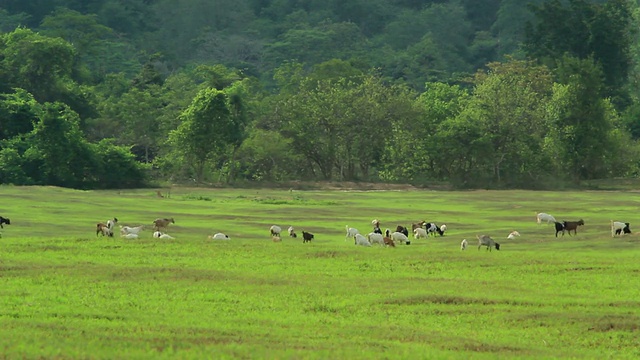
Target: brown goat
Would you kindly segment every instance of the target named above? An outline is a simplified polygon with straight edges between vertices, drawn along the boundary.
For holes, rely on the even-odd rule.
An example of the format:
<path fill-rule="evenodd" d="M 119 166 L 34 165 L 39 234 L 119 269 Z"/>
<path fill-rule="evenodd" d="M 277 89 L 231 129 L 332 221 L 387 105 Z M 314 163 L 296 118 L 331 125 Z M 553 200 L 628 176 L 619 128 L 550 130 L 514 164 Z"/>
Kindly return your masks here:
<path fill-rule="evenodd" d="M 395 247 L 395 245 L 394 241 L 390 237 L 386 236 L 383 238 L 384 244 L 391 247 Z"/>
<path fill-rule="evenodd" d="M 412 232 L 417 228 L 422 228 L 426 223 L 426 221 L 422 220 L 424 221 L 421 221 L 417 223 L 413 223 L 412 226 Z"/>
<path fill-rule="evenodd" d="M 159 218 L 153 221 L 154 227 L 154 228 L 156 231 L 160 231 L 160 229 L 166 229 L 170 223 L 175 223 L 174 219 L 172 218 Z"/>
<path fill-rule="evenodd" d="M 578 226 L 583 226 L 585 222 L 581 219 L 577 221 L 572 221 L 566 222 L 568 221 L 563 221 L 564 230 L 566 230 L 570 236 L 571 230 L 575 231 L 574 232 L 574 235 L 577 235 L 577 230 Z"/>

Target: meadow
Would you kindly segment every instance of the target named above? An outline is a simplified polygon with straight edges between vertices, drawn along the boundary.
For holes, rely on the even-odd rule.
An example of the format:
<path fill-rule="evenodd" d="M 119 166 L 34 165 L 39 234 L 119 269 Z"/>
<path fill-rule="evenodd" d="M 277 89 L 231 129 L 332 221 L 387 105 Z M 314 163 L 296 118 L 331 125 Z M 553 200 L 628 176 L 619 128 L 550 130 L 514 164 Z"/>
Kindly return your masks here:
<path fill-rule="evenodd" d="M 0 240 L 0 358 L 47 359 L 480 359 L 636 359 L 640 357 L 640 236 L 610 237 L 611 219 L 630 222 L 632 231 L 639 230 L 638 195 L 631 191 L 372 191 L 173 188 L 166 198 L 157 198 L 155 190 L 85 191 L 58 188 L 0 186 L 0 215 L 11 219 L 11 225 L 5 225 Z M 345 224 L 369 233 L 373 218 L 380 219 L 382 229 L 424 220 L 448 225 L 446 236 L 420 239 L 396 248 L 360 247 L 345 239 Z M 155 240 L 148 229 L 136 241 L 95 236 L 95 223 L 117 216 L 120 225 L 150 225 L 156 217 L 175 217 L 167 232 L 176 240 Z M 555 237 L 552 225 L 536 225 L 535 212 L 551 212 L 559 220 L 585 219 L 576 236 Z M 272 242 L 268 230 L 272 223 L 315 233 L 312 243 L 286 237 L 279 243 Z M 477 250 L 475 234 L 488 234 L 501 244 L 501 251 Z M 207 236 L 219 231 L 229 234 L 231 241 L 212 241 Z M 505 239 L 512 229 L 523 235 L 515 240 Z M 460 251 L 460 240 L 469 238 L 470 248 Z"/>

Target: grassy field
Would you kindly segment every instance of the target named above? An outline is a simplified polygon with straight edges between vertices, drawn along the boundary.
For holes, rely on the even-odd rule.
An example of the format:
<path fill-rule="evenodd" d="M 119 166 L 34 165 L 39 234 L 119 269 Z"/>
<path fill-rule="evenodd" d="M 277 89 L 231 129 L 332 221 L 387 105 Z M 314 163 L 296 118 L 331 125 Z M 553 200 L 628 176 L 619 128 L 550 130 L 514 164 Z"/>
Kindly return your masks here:
<path fill-rule="evenodd" d="M 113 359 L 259 359 L 484 359 L 507 358 L 532 359 L 636 359 L 640 357 L 640 237 L 634 234 L 611 239 L 609 220 L 631 222 L 632 231 L 640 226 L 638 194 L 624 191 L 572 192 L 497 191 L 436 192 L 432 191 L 310 191 L 215 189 L 173 189 L 169 198 L 157 198 L 154 190 L 80 191 L 50 187 L 0 187 L 0 215 L 12 219 L 0 232 L 0 358 Z M 448 224 L 446 236 L 419 240 L 398 248 L 357 247 L 344 239 L 345 224 L 368 233 L 372 219 L 380 218 L 382 229 L 424 220 Z M 154 240 L 148 230 L 137 240 L 95 237 L 95 223 L 116 216 L 122 225 L 150 224 L 156 217 L 175 217 L 168 231 L 176 240 Z M 576 236 L 555 238 L 552 225 L 536 225 L 535 212 L 549 212 L 561 220 L 585 219 Z M 283 236 L 282 243 L 272 243 L 267 230 L 273 224 L 314 232 L 315 240 L 309 244 Z M 488 234 L 501 243 L 501 251 L 477 251 L 475 234 Z M 229 234 L 232 241 L 211 241 L 206 236 L 219 231 Z M 514 241 L 505 238 L 514 229 L 523 235 Z M 470 248 L 460 252 L 461 239 L 470 239 Z"/>

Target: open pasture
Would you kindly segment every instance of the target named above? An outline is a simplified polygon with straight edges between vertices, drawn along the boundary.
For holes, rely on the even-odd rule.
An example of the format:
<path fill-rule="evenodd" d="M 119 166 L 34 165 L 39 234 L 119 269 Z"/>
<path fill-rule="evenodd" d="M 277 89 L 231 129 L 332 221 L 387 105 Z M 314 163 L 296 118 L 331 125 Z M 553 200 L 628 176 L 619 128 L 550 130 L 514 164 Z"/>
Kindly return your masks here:
<path fill-rule="evenodd" d="M 393 359 L 438 358 L 483 359 L 506 358 L 595 358 L 635 359 L 640 357 L 640 249 L 640 236 L 633 234 L 611 239 L 609 220 L 629 221 L 633 232 L 640 228 L 637 194 L 631 192 L 435 191 L 300 191 L 241 189 L 172 189 L 170 198 L 158 198 L 154 190 L 82 191 L 48 187 L 0 187 L 0 216 L 11 218 L 11 225 L 4 225 L 0 242 L 0 350 L 5 358 L 164 359 L 240 358 Z M 373 218 L 380 219 L 382 230 L 423 220 L 448 225 L 446 236 L 415 240 L 409 246 L 360 248 L 345 240 L 345 224 L 369 233 Z M 95 237 L 95 224 L 116 216 L 120 225 L 149 225 L 138 240 L 115 238 Z M 553 225 L 536 225 L 535 212 L 550 212 L 558 221 L 585 219 L 576 236 L 554 237 Z M 150 227 L 156 217 L 175 217 L 167 232 L 176 240 L 153 239 Z M 477 250 L 476 234 L 487 234 L 502 245 L 500 251 Z M 272 243 L 268 228 L 275 223 L 283 228 L 282 243 Z M 207 236 L 219 231 L 230 235 L 231 241 L 211 241 Z M 302 244 L 301 230 L 315 233 L 313 242 Z M 293 240 L 286 235 L 286 227 L 294 225 L 299 237 Z M 513 229 L 523 235 L 513 240 L 505 239 Z M 460 251 L 460 240 L 469 239 L 469 249 Z"/>

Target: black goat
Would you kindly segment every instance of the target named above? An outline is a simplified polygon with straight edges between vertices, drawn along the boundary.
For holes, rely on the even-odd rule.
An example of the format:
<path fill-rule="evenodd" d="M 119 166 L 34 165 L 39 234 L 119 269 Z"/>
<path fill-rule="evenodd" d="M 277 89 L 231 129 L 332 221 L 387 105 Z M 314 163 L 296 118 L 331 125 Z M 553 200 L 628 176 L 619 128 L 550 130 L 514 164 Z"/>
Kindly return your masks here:
<path fill-rule="evenodd" d="M 0 217 L 0 228 L 3 228 L 3 224 L 5 224 L 10 225 L 11 223 L 9 218 L 5 218 L 1 216 Z"/>
<path fill-rule="evenodd" d="M 314 240 L 314 235 L 311 233 L 304 231 L 302 231 L 303 239 L 303 243 L 310 242 L 313 238 Z"/>
<path fill-rule="evenodd" d="M 556 230 L 555 236 L 557 237 L 558 233 L 561 232 L 562 232 L 562 236 L 564 236 L 565 228 L 563 223 L 558 222 L 554 222 L 555 226 L 555 230 Z"/>

